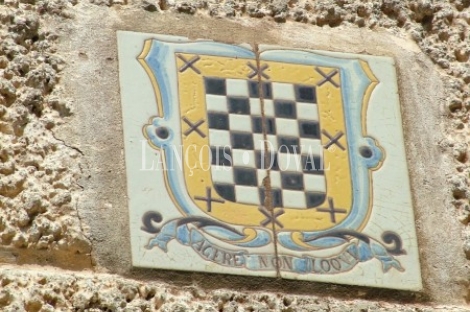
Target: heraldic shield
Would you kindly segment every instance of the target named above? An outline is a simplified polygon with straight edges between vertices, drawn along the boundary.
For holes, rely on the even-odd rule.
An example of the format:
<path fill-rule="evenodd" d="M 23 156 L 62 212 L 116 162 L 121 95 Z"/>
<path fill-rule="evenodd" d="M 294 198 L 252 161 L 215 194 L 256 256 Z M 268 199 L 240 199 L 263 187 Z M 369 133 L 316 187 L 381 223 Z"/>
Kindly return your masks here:
<path fill-rule="evenodd" d="M 242 268 L 253 272 L 275 270 L 278 275 L 284 271 L 302 275 L 336 275 L 351 271 L 361 262 L 378 260 L 384 274 L 391 269 L 401 272 L 405 270 L 397 257 L 405 253 L 400 234 L 385 229 L 378 238 L 363 232 L 374 209 L 372 172 L 379 169 L 388 159 L 380 141 L 366 131 L 369 100 L 376 86 L 380 83 L 366 61 L 356 58 L 337 57 L 307 50 L 289 50 L 267 46 L 232 45 L 207 41 L 193 41 L 166 36 L 161 38 L 145 40 L 137 60 L 145 71 L 152 86 L 158 111 L 142 128 L 145 144 L 156 151 L 161 160 L 166 192 L 181 216 L 164 219 L 157 206 L 143 213 L 141 230 L 153 235 L 146 243 L 146 249 L 168 252 L 172 241 L 193 250 L 204 261 L 216 266 Z M 276 245 L 276 253 L 265 252 L 263 247 Z"/>

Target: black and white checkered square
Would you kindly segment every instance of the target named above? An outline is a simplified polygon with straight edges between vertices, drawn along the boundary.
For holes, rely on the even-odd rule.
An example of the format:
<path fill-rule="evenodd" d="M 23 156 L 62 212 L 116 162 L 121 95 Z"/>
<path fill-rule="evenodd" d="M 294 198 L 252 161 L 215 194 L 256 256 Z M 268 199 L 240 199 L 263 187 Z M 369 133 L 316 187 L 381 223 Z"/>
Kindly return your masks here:
<path fill-rule="evenodd" d="M 219 196 L 229 201 L 247 204 L 264 205 L 265 193 L 263 181 L 266 177 L 269 168 L 273 203 L 274 207 L 285 207 L 302 209 L 315 207 L 323 203 L 326 197 L 326 182 L 323 169 L 321 139 L 315 88 L 310 86 L 271 82 L 263 82 L 261 88 L 257 81 L 205 77 L 206 102 L 209 131 L 209 140 L 211 147 L 211 173 L 214 186 Z M 264 112 L 264 121 L 262 115 L 262 111 L 259 90 L 263 92 Z M 263 132 L 267 133 L 267 143 L 264 142 Z M 266 145 L 269 152 L 265 150 Z"/>

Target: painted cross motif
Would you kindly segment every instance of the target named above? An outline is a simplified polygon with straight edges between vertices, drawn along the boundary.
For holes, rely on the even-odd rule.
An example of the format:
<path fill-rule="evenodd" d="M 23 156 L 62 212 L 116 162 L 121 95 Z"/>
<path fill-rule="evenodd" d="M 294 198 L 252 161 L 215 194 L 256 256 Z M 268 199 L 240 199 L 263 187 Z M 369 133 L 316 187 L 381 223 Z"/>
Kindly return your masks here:
<path fill-rule="evenodd" d="M 211 212 L 212 202 L 223 203 L 224 203 L 224 200 L 213 198 L 211 193 L 212 191 L 212 189 L 208 187 L 207 189 L 206 187 L 206 197 L 199 196 L 195 196 L 195 199 L 200 201 L 204 201 L 206 203 L 207 207 L 207 212 Z"/>
<path fill-rule="evenodd" d="M 264 72 L 269 66 L 267 64 L 263 64 L 258 70 L 258 67 L 250 62 L 247 63 L 248 67 L 252 70 L 248 75 L 248 78 L 254 78 L 259 75 L 266 79 L 267 79 L 271 78 Z"/>
<path fill-rule="evenodd" d="M 266 216 L 266 219 L 262 221 L 261 222 L 260 224 L 265 227 L 271 223 L 274 223 L 281 228 L 283 227 L 282 223 L 279 222 L 279 220 L 277 220 L 277 217 L 282 216 L 280 215 L 284 214 L 284 210 L 281 209 L 276 211 L 277 212 L 272 213 L 266 210 L 266 208 L 262 207 L 260 207 L 259 210 L 262 214 Z"/>
<path fill-rule="evenodd" d="M 389 85 L 395 69 L 391 59 L 376 59 L 372 56 L 342 56 L 310 51 L 260 46 L 256 49 L 207 41 L 187 41 L 166 36 L 142 36 L 120 31 L 119 48 L 121 67 L 133 71 L 121 73 L 130 211 L 133 264 L 146 267 L 289 278 L 384 287 L 418 289 L 420 284 L 414 228 L 396 225 L 411 224 L 413 216 L 407 181 L 404 151 L 399 149 L 403 142 L 396 85 Z M 143 121 L 140 129 L 135 127 L 136 115 Z M 386 130 L 380 122 L 387 118 Z M 145 82 L 137 84 L 133 79 Z M 375 88 L 381 82 L 383 88 Z"/>
<path fill-rule="evenodd" d="M 345 209 L 335 208 L 333 198 L 328 198 L 328 203 L 329 207 L 327 209 L 323 208 L 318 208 L 318 211 L 321 212 L 327 212 L 330 214 L 331 222 L 336 223 L 336 214 L 339 213 L 347 213 L 347 210 Z"/>
<path fill-rule="evenodd" d="M 326 130 L 322 130 L 322 134 L 326 136 L 329 140 L 324 146 L 325 149 L 327 149 L 333 145 L 337 145 L 341 150 L 345 150 L 345 148 L 339 141 L 339 139 L 345 134 L 340 131 L 333 136 L 329 134 Z"/>
<path fill-rule="evenodd" d="M 200 74 L 201 72 L 195 67 L 195 63 L 201 58 L 198 56 L 193 56 L 189 61 L 183 56 L 179 54 L 177 54 L 177 57 L 185 63 L 179 68 L 180 73 L 181 72 L 185 72 L 188 69 L 192 69 L 195 73 Z"/>
<path fill-rule="evenodd" d="M 189 127 L 185 132 L 184 130 L 184 135 L 186 136 L 190 135 L 193 131 L 197 133 L 200 136 L 204 138 L 207 136 L 198 128 L 205 122 L 204 120 L 200 120 L 194 123 L 185 117 L 182 118 L 182 119 Z"/>
<path fill-rule="evenodd" d="M 326 74 L 319 68 L 317 66 L 315 69 L 324 79 L 317 83 L 318 86 L 320 86 L 327 82 L 331 83 L 334 86 L 338 88 L 339 86 L 332 78 L 339 73 L 338 72 L 337 70 L 332 70 L 330 73 Z"/>

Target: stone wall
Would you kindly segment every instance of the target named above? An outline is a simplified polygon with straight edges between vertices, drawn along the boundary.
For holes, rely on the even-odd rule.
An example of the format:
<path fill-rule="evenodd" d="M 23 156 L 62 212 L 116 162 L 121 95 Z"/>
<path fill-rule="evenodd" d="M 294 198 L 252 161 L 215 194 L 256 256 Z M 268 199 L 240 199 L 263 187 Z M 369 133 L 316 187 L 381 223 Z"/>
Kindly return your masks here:
<path fill-rule="evenodd" d="M 469 172 L 467 151 L 470 68 L 470 1 L 355 1 L 351 0 L 321 1 L 203 1 L 47 0 L 0 0 L 0 263 L 0 311 L 67 311 L 71 310 L 108 311 L 151 311 L 159 308 L 163 311 L 365 311 L 465 311 L 464 307 L 440 307 L 435 304 L 464 305 L 468 299 L 470 244 Z M 137 269 L 131 267 L 125 184 L 115 30 L 127 30 L 201 37 L 236 43 L 258 41 L 283 45 L 400 57 L 401 68 L 410 67 L 400 74 L 401 83 L 415 98 L 402 98 L 408 159 L 410 167 L 425 288 L 422 293 L 414 293 L 289 281 Z"/>
<path fill-rule="evenodd" d="M 446 305 L 410 303 L 403 296 L 369 299 L 364 291 L 358 296 L 350 296 L 339 299 L 328 295 L 304 294 L 295 294 L 302 289 L 292 288 L 283 292 L 275 292 L 271 290 L 255 291 L 264 285 L 256 285 L 235 289 L 225 284 L 225 288 L 210 287 L 203 288 L 196 282 L 191 285 L 180 282 L 174 283 L 149 281 L 144 278 L 139 281 L 126 279 L 115 275 L 92 273 L 74 273 L 36 267 L 25 270 L 13 266 L 1 271 L 1 282 L 0 299 L 1 311 L 15 312 L 20 311 L 88 311 L 92 312 L 105 311 L 124 311 L 129 312 L 152 311 L 178 312 L 191 311 L 225 312 L 246 311 L 266 312 L 271 311 L 294 312 L 340 312 L 344 311 L 365 312 L 393 312 L 397 311 L 410 312 L 418 311 L 423 312 L 440 311 L 447 312 L 470 311 L 463 307 Z"/>

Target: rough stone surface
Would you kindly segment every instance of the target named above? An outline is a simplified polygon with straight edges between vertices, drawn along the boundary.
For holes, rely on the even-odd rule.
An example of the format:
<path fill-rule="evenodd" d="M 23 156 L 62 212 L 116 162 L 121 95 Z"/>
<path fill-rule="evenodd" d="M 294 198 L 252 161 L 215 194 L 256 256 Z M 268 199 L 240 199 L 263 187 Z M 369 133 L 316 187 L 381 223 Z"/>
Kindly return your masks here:
<path fill-rule="evenodd" d="M 429 312 L 434 311 L 457 312 L 470 311 L 470 309 L 462 306 L 411 304 L 403 304 L 396 302 L 374 302 L 363 299 L 356 299 L 338 300 L 331 296 L 325 297 L 294 295 L 251 290 L 241 291 L 226 288 L 203 291 L 196 285 L 184 287 L 176 287 L 165 283 L 145 282 L 126 279 L 114 275 L 102 274 L 74 273 L 52 269 L 38 273 L 35 267 L 27 269 L 13 270 L 5 268 L 0 270 L 0 310 L 5 312 L 40 311 L 83 311 L 96 312 L 100 311 L 145 312 L 155 311 L 170 312 L 200 311 L 215 312 L 249 311 L 254 312 L 280 311 L 285 312 L 327 312 L 331 311 L 340 312 L 389 312 Z"/>
<path fill-rule="evenodd" d="M 0 262 L 45 264 L 74 269 L 92 268 L 97 271 L 129 265 L 127 258 L 118 256 L 101 267 L 101 254 L 114 254 L 129 247 L 118 242 L 102 247 L 112 226 L 120 229 L 119 233 L 126 233 L 127 224 L 108 224 L 94 214 L 99 210 L 111 220 L 119 212 L 114 209 L 124 197 L 114 191 L 116 196 L 104 197 L 113 194 L 112 185 L 105 185 L 113 180 L 116 171 L 122 171 L 122 155 L 101 153 L 105 150 L 91 141 L 79 146 L 70 143 L 69 137 L 79 135 L 77 127 L 68 126 L 76 115 L 93 117 L 93 107 L 77 107 L 78 95 L 68 92 L 81 87 L 80 77 L 87 75 L 99 77 L 100 73 L 92 66 L 80 73 L 70 71 L 78 62 L 91 63 L 100 58 L 111 64 L 99 70 L 106 71 L 116 64 L 115 54 L 103 55 L 73 49 L 79 45 L 65 35 L 86 31 L 73 25 L 80 23 L 94 25 L 92 38 L 83 36 L 74 40 L 87 40 L 91 46 L 110 25 L 100 22 L 100 17 L 119 20 L 123 29 L 140 30 L 125 24 L 135 12 L 145 11 L 150 22 L 153 14 L 174 15 L 181 19 L 183 30 L 185 21 L 204 16 L 247 24 L 262 18 L 272 29 L 282 31 L 282 23 L 297 24 L 319 29 L 323 28 L 384 30 L 399 38 L 405 38 L 416 43 L 441 74 L 447 95 L 442 101 L 442 107 L 430 101 L 427 111 L 441 111 L 443 123 L 430 125 L 428 130 L 438 132 L 444 139 L 432 143 L 441 149 L 442 156 L 452 162 L 454 169 L 442 172 L 450 204 L 436 202 L 449 217 L 461 222 L 463 243 L 450 240 L 449 244 L 460 244 L 457 252 L 450 254 L 445 263 L 452 266 L 456 259 L 470 258 L 470 170 L 468 152 L 470 96 L 470 0 L 433 1 L 425 0 L 402 1 L 396 0 L 369 1 L 341 0 L 204 1 L 158 0 L 0 0 L 0 245 Z M 339 299 L 329 299 L 327 293 L 318 292 L 320 297 L 277 294 L 269 289 L 264 293 L 207 290 L 196 285 L 192 289 L 166 284 L 146 284 L 146 271 L 136 271 L 133 276 L 141 281 L 126 280 L 112 275 L 84 275 L 55 271 L 42 275 L 35 273 L 33 268 L 29 271 L 12 272 L 13 267 L 0 273 L 0 311 L 50 311 L 71 309 L 93 311 L 151 311 L 158 308 L 162 311 L 378 311 L 466 311 L 462 308 L 401 305 L 400 301 L 426 301 L 427 297 L 398 293 L 384 296 L 389 303 L 354 301 L 344 296 Z M 456 277 L 443 287 L 467 288 L 470 283 L 468 274 Z M 96 169 L 90 159 L 107 158 L 110 167 Z M 96 123 L 120 123 L 119 119 L 109 121 L 97 118 Z M 102 84 L 104 90 L 110 82 L 97 79 L 93 82 Z M 366 299 L 381 300 L 380 291 L 371 296 Z M 111 143 L 116 133 L 104 134 Z M 427 181 L 421 181 L 423 190 L 420 194 L 425 194 Z M 101 183 L 106 191 L 90 187 Z M 440 168 L 423 168 L 423 170 L 444 170 Z M 172 276 L 162 274 L 160 281 Z M 356 290 L 353 296 L 360 296 L 361 290 Z M 286 282 L 293 290 L 296 284 Z M 69 44 L 69 54 L 63 52 Z"/>
<path fill-rule="evenodd" d="M 54 45 L 57 35 L 54 29 L 48 28 L 45 20 L 63 12 L 58 8 L 53 10 L 47 3 L 19 3 L 11 0 L 0 7 L 0 110 L 0 243 L 3 248 L 14 249 L 17 262 L 36 262 L 39 258 L 29 256 L 31 250 L 46 258 L 53 257 L 65 259 L 71 256 L 78 259 L 85 258 L 90 254 L 91 246 L 89 240 L 84 236 L 76 210 L 76 199 L 80 189 L 77 180 L 82 172 L 79 166 L 81 152 L 56 137 L 55 130 L 69 118 L 73 107 L 58 85 L 65 62 L 56 52 Z M 90 260 L 79 260 L 75 264 L 82 267 L 90 265 Z"/>

